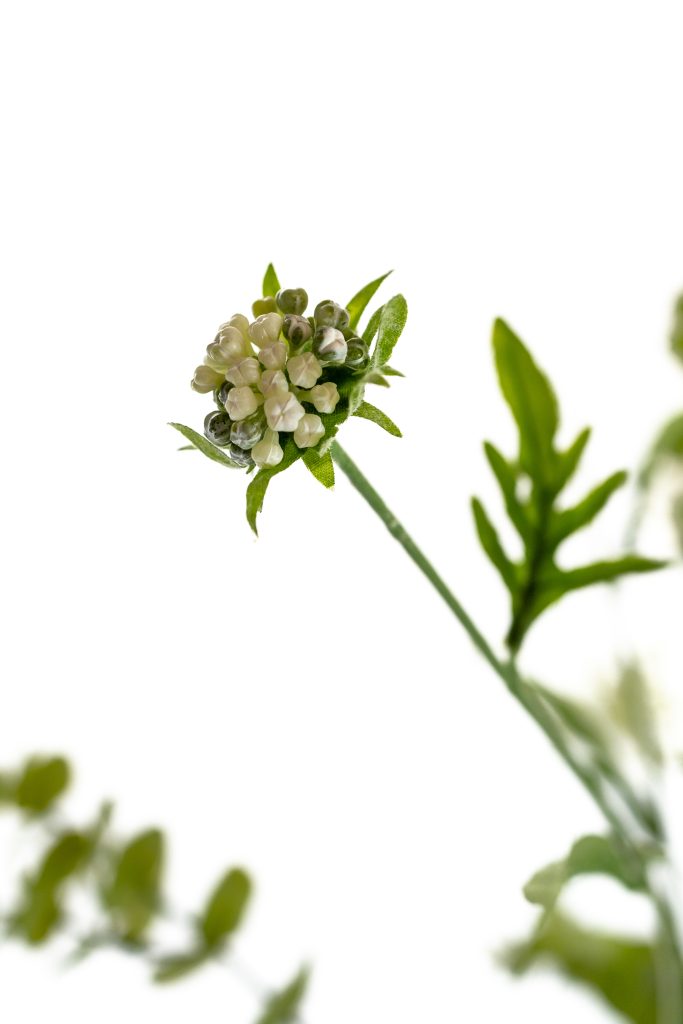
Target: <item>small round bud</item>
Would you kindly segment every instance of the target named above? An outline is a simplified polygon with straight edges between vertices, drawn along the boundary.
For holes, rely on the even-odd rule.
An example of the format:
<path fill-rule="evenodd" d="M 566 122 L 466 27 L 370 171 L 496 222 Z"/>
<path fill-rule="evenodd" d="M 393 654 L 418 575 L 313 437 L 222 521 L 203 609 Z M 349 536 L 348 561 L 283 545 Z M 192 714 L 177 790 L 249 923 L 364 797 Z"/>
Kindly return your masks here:
<path fill-rule="evenodd" d="M 266 428 L 266 420 L 265 415 L 262 409 L 258 409 L 253 414 L 238 422 L 232 424 L 230 435 L 230 439 L 233 444 L 244 450 L 250 450 L 262 437 Z"/>
<path fill-rule="evenodd" d="M 263 346 L 272 344 L 278 340 L 282 325 L 282 318 L 280 314 L 275 312 L 270 312 L 258 317 L 249 327 L 249 335 L 251 339 L 259 348 Z"/>
<path fill-rule="evenodd" d="M 313 447 L 324 435 L 325 431 L 322 422 L 318 416 L 314 414 L 305 414 L 300 420 L 294 432 L 294 440 L 299 448 L 306 448 Z"/>
<path fill-rule="evenodd" d="M 310 400 L 318 413 L 332 413 L 340 400 L 340 396 L 336 384 L 332 382 L 328 382 L 314 386 L 309 393 L 308 400 Z"/>
<path fill-rule="evenodd" d="M 285 314 L 293 314 L 299 316 L 303 314 L 308 304 L 308 295 L 304 289 L 301 288 L 297 289 L 290 289 L 280 290 L 276 297 L 277 306 Z"/>
<path fill-rule="evenodd" d="M 277 312 L 278 306 L 276 299 L 271 296 L 258 299 L 252 304 L 252 311 L 255 318 L 257 318 L 271 312 Z"/>
<path fill-rule="evenodd" d="M 291 344 L 298 347 L 308 341 L 312 336 L 313 330 L 308 320 L 302 316 L 290 315 L 285 315 L 282 331 L 285 337 Z"/>
<path fill-rule="evenodd" d="M 215 394 L 215 399 L 220 406 L 225 407 L 225 403 L 228 395 L 233 386 L 227 379 L 221 386 Z"/>
<path fill-rule="evenodd" d="M 271 430 L 280 431 L 293 431 L 305 413 L 304 409 L 293 394 L 280 392 L 267 398 L 264 405 L 268 426 Z"/>
<path fill-rule="evenodd" d="M 323 366 L 328 365 L 340 365 L 345 362 L 347 354 L 347 343 L 340 331 L 333 327 L 323 327 L 316 330 L 313 341 L 313 352 Z"/>
<path fill-rule="evenodd" d="M 226 409 L 230 417 L 234 421 L 240 421 L 255 412 L 259 405 L 259 401 L 249 386 L 239 386 L 233 388 L 228 394 L 226 402 Z"/>
<path fill-rule="evenodd" d="M 279 392 L 288 392 L 289 389 L 287 380 L 282 370 L 265 370 L 262 374 L 258 384 L 259 389 L 264 396 L 268 397 Z"/>
<path fill-rule="evenodd" d="M 232 424 L 230 419 L 226 412 L 222 411 L 213 411 L 205 417 L 204 424 L 204 433 L 208 440 L 218 446 L 224 447 L 230 444 L 230 436 Z"/>
<path fill-rule="evenodd" d="M 191 383 L 192 389 L 199 393 L 206 394 L 219 388 L 224 380 L 224 375 L 218 371 L 206 365 L 196 367 Z"/>
<path fill-rule="evenodd" d="M 269 370 L 282 370 L 286 364 L 287 358 L 287 348 L 285 344 L 279 340 L 271 344 L 266 345 L 260 350 L 258 358 L 265 368 Z"/>
<path fill-rule="evenodd" d="M 333 327 L 342 330 L 348 326 L 350 317 L 349 311 L 340 306 L 332 300 L 324 300 L 316 306 L 314 313 L 314 318 L 316 327 Z"/>
<path fill-rule="evenodd" d="M 284 454 L 279 442 L 279 436 L 277 432 L 273 430 L 267 429 L 264 434 L 263 438 L 251 449 L 251 455 L 256 465 L 260 467 L 278 465 L 282 460 Z"/>
<path fill-rule="evenodd" d="M 226 374 L 227 381 L 236 386 L 240 386 L 257 384 L 261 375 L 261 369 L 258 360 L 253 357 L 248 357 L 243 359 L 229 370 Z"/>
<path fill-rule="evenodd" d="M 219 335 L 226 329 L 231 327 L 237 330 L 244 340 L 248 342 L 249 336 L 248 332 L 249 324 L 248 318 L 241 314 L 235 314 L 219 328 Z"/>
<path fill-rule="evenodd" d="M 365 342 L 361 338 L 353 337 L 347 341 L 347 356 L 345 361 L 345 365 L 350 368 L 356 370 L 365 369 L 369 364 L 369 357 L 368 348 Z"/>
<path fill-rule="evenodd" d="M 234 444 L 230 444 L 227 454 L 234 462 L 245 468 L 255 464 L 250 451 L 247 451 Z"/>
<path fill-rule="evenodd" d="M 287 371 L 291 382 L 296 386 L 304 388 L 311 388 L 322 375 L 322 366 L 316 357 L 310 351 L 302 354 L 291 357 L 287 363 Z"/>

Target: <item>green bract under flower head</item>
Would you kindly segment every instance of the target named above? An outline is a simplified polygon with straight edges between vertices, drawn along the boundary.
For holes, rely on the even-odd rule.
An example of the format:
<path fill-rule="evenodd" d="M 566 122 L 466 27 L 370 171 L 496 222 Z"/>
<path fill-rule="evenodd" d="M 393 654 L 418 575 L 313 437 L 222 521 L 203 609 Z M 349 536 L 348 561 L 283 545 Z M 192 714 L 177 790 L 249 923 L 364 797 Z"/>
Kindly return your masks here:
<path fill-rule="evenodd" d="M 309 306 L 308 293 L 302 288 L 282 289 L 271 264 L 264 278 L 263 297 L 252 304 L 253 320 L 237 313 L 221 325 L 202 362 L 195 370 L 190 386 L 198 393 L 213 396 L 214 407 L 205 414 L 203 435 L 181 424 L 171 424 L 191 442 L 191 446 L 224 466 L 257 471 L 247 490 L 247 519 L 256 533 L 256 521 L 270 478 L 301 459 L 316 478 L 328 488 L 335 482 L 330 449 L 341 424 L 352 415 L 371 420 L 398 437 L 401 433 L 387 416 L 363 399 L 367 383 L 389 386 L 387 377 L 401 375 L 387 364 L 407 319 L 407 305 L 402 295 L 396 295 L 373 313 L 361 334 L 359 321 L 386 274 L 361 289 L 345 307 L 328 298 L 316 304 L 312 315 L 305 315 Z"/>

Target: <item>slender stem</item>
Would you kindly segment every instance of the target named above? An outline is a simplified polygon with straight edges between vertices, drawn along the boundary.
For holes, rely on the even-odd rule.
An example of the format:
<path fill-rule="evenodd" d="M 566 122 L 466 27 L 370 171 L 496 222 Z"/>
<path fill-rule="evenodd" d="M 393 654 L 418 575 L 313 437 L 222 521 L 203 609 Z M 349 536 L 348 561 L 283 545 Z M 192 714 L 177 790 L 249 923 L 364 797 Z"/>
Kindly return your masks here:
<path fill-rule="evenodd" d="M 331 450 L 332 458 L 439 594 L 461 624 L 476 647 L 510 692 L 533 718 L 566 764 L 590 794 L 608 822 L 633 856 L 645 867 L 640 850 L 607 796 L 600 771 L 576 755 L 561 726 L 538 690 L 521 678 L 513 660 L 504 662 L 498 656 L 462 605 L 430 562 L 348 454 L 335 442 Z M 683 961 L 673 916 L 666 900 L 649 886 L 649 891 L 658 913 L 660 928 L 660 943 L 665 948 L 658 986 L 657 1013 L 660 1024 L 674 1024 L 681 1016 L 683 993 Z M 640 824 L 655 840 L 662 837 L 653 834 L 652 823 L 625 779 L 615 769 L 610 780 Z"/>

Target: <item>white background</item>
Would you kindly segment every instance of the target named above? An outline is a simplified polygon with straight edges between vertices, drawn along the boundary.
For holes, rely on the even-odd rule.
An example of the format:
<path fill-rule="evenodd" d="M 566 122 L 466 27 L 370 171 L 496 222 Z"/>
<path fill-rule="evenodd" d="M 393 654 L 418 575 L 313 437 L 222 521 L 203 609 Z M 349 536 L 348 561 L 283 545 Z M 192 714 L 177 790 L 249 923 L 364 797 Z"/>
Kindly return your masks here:
<path fill-rule="evenodd" d="M 476 490 L 501 517 L 479 444 L 487 436 L 511 453 L 515 434 L 497 392 L 488 348 L 491 319 L 503 314 L 526 339 L 561 391 L 566 442 L 588 421 L 596 428 L 581 480 L 584 487 L 622 465 L 634 468 L 663 416 L 680 408 L 683 378 L 664 348 L 671 300 L 683 281 L 683 151 L 680 60 L 683 11 L 679 2 L 485 2 L 209 3 L 4 2 L 0 24 L 3 160 L 1 201 L 3 521 L 2 764 L 35 750 L 64 750 L 78 765 L 73 814 L 84 818 L 102 795 L 114 796 L 121 830 L 157 822 L 171 834 L 170 887 L 176 902 L 193 910 L 228 863 L 246 863 L 259 881 L 254 912 L 238 946 L 241 959 L 268 981 L 282 982 L 304 958 L 316 966 L 307 1024 L 524 1021 L 607 1021 L 608 1012 L 548 975 L 516 984 L 494 965 L 491 954 L 533 921 L 519 889 L 531 872 L 601 820 L 475 653 L 455 622 L 343 478 L 330 495 L 298 466 L 273 483 L 257 543 L 243 519 L 245 479 L 177 449 L 171 418 L 199 426 L 209 403 L 189 390 L 189 377 L 219 323 L 257 297 L 264 265 L 272 258 L 285 284 L 344 301 L 365 281 L 395 266 L 390 290 L 407 294 L 411 319 L 393 360 L 408 376 L 375 399 L 405 430 L 400 442 L 360 420 L 349 425 L 342 441 L 420 541 L 492 639 L 505 632 L 506 598 L 474 539 L 467 501 Z M 570 599 L 542 622 L 528 645 L 524 667 L 569 693 L 596 693 L 613 670 L 615 652 L 636 648 L 650 663 L 671 734 L 678 719 L 680 572 Z M 3 1005 L 17 1024 L 45 1019 L 247 1022 L 255 1015 L 250 992 L 228 973 L 213 969 L 181 986 L 155 991 L 135 964 L 111 954 L 63 976 L 58 956 L 0 948 Z M 631 504 L 627 494 L 566 554 L 577 559 L 616 553 Z M 644 924 L 642 911 L 606 893 L 597 901 L 601 922 Z M 670 537 L 654 516 L 644 539 L 651 554 L 671 551 Z"/>

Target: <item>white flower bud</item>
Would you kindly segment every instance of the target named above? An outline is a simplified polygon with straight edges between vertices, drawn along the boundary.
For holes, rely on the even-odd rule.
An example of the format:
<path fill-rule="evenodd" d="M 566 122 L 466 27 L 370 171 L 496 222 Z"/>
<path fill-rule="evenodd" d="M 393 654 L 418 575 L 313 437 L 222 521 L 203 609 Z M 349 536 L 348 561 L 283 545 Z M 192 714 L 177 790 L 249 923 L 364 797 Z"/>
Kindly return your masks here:
<path fill-rule="evenodd" d="M 318 359 L 309 351 L 300 355 L 293 356 L 287 363 L 287 372 L 292 383 L 297 386 L 304 388 L 311 388 L 320 377 L 323 371 Z"/>
<path fill-rule="evenodd" d="M 219 332 L 215 340 L 207 348 L 206 363 L 214 368 L 224 372 L 245 357 L 245 342 L 239 332 L 232 326 L 223 331 Z"/>
<path fill-rule="evenodd" d="M 234 385 L 239 386 L 258 384 L 261 374 L 261 369 L 257 359 L 253 357 L 248 357 L 243 359 L 229 370 L 226 374 L 226 379 Z"/>
<path fill-rule="evenodd" d="M 236 314 L 220 327 L 219 334 L 228 328 L 235 328 L 247 343 L 249 339 L 249 322 L 246 316 L 240 314 Z"/>
<path fill-rule="evenodd" d="M 287 347 L 282 341 L 277 341 L 261 348 L 258 358 L 265 368 L 269 370 L 282 370 L 287 360 Z"/>
<path fill-rule="evenodd" d="M 276 431 L 269 429 L 265 431 L 263 438 L 251 449 L 251 456 L 258 467 L 279 465 L 283 457 L 283 450 L 279 443 L 279 436 Z"/>
<path fill-rule="evenodd" d="M 278 339 L 282 326 L 283 317 L 274 311 L 260 316 L 249 326 L 249 337 L 259 348 L 265 345 L 269 345 L 275 343 Z"/>
<path fill-rule="evenodd" d="M 224 380 L 224 375 L 207 365 L 203 365 L 196 368 L 191 384 L 192 389 L 199 393 L 205 394 L 211 392 L 220 387 Z"/>
<path fill-rule="evenodd" d="M 279 392 L 288 392 L 289 389 L 286 377 L 282 370 L 266 370 L 261 375 L 258 385 L 259 389 L 264 396 L 268 397 Z"/>
<path fill-rule="evenodd" d="M 278 392 L 266 399 L 264 406 L 267 422 L 270 429 L 278 431 L 293 431 L 304 415 L 304 408 L 291 393 Z"/>
<path fill-rule="evenodd" d="M 323 437 L 325 430 L 321 420 L 316 414 L 305 414 L 300 420 L 294 432 L 294 440 L 299 448 L 307 448 L 312 447 Z"/>
<path fill-rule="evenodd" d="M 318 413 L 330 413 L 334 411 L 340 399 L 339 393 L 336 384 L 331 382 L 314 386 L 309 393 L 309 399 L 316 409 Z"/>
<path fill-rule="evenodd" d="M 225 407 L 230 417 L 234 421 L 239 421 L 255 412 L 259 404 L 259 400 L 249 386 L 239 386 L 233 388 L 229 393 L 226 400 Z"/>

